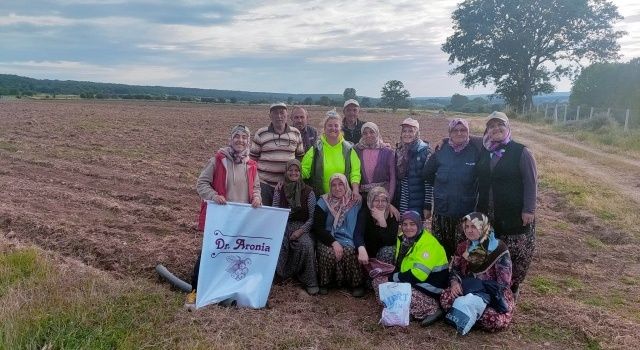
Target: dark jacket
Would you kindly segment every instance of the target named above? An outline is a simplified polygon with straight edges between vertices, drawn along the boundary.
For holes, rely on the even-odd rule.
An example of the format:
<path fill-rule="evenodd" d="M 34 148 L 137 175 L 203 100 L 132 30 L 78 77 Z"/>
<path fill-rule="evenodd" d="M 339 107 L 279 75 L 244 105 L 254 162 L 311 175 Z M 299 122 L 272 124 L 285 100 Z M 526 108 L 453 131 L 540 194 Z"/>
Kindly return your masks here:
<path fill-rule="evenodd" d="M 425 168 L 425 178 L 428 183 L 433 185 L 434 208 L 433 209 L 434 213 L 443 216 L 459 218 L 475 210 L 478 193 L 478 182 L 477 169 L 476 165 L 482 153 L 474 146 L 469 144 L 457 154 L 448 143 L 446 143 L 430 157 Z"/>
<path fill-rule="evenodd" d="M 428 144 L 420 139 L 413 149 L 409 150 L 409 160 L 405 178 L 400 178 L 398 173 L 398 183 L 396 187 L 396 198 L 395 202 L 401 213 L 408 210 L 417 211 L 422 217 L 424 209 L 431 210 L 432 186 L 427 184 L 424 178 L 424 168 L 431 152 Z"/>

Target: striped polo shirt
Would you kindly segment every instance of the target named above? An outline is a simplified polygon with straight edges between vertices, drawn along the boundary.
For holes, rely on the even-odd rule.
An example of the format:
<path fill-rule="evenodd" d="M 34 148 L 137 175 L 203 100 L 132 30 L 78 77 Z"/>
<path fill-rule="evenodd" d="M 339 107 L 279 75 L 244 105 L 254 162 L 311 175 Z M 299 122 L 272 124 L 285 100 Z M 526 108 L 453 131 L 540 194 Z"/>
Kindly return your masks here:
<path fill-rule="evenodd" d="M 285 131 L 281 134 L 276 133 L 271 122 L 269 126 L 258 129 L 253 138 L 250 149 L 250 158 L 257 161 L 260 181 L 268 184 L 274 186 L 279 182 L 284 180 L 284 175 L 286 164 L 289 160 L 296 158 L 300 159 L 304 154 L 304 147 L 301 135 L 299 130 L 286 124 Z"/>

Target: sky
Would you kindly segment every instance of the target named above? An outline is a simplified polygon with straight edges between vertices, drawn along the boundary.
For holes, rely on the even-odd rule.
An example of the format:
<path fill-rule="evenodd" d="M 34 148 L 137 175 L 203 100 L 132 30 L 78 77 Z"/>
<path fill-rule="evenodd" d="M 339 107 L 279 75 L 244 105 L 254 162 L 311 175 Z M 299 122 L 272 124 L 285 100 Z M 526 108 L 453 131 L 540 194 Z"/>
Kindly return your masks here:
<path fill-rule="evenodd" d="M 0 73 L 19 75 L 42 79 L 53 79 L 269 92 L 340 94 L 348 87 L 356 88 L 358 96 L 379 97 L 381 88 L 387 80 L 401 80 L 413 96 L 450 96 L 454 93 L 477 94 L 494 92 L 491 86 L 467 90 L 460 83 L 461 76 L 449 76 L 448 56 L 439 47 L 453 33 L 451 17 L 458 0 L 398 1 L 353 1 L 315 0 L 295 2 L 283 1 L 239 1 L 185 0 L 181 1 L 123 0 L 58 0 L 4 1 L 0 2 Z M 623 61 L 640 56 L 640 0 L 612 0 L 625 18 L 614 26 L 629 33 L 619 41 Z M 572 83 L 566 79 L 556 83 L 557 91 L 568 91 Z"/>

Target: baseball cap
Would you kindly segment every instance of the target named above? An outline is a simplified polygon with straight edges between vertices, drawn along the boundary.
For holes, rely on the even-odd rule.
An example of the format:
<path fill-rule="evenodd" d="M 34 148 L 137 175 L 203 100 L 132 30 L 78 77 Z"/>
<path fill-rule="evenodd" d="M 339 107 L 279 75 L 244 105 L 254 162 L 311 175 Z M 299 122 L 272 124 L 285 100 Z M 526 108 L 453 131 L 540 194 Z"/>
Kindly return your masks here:
<path fill-rule="evenodd" d="M 271 104 L 269 109 L 270 111 L 275 108 L 287 108 L 287 105 L 283 102 L 278 102 Z"/>
<path fill-rule="evenodd" d="M 407 118 L 400 124 L 401 126 L 406 125 L 414 127 L 419 129 L 419 125 L 418 121 L 414 119 L 409 117 L 410 118 Z"/>
<path fill-rule="evenodd" d="M 357 106 L 360 107 L 360 106 L 357 100 L 353 99 L 348 99 L 350 100 L 345 101 L 343 107 L 343 109 L 347 107 L 348 105 L 352 104 Z"/>
<path fill-rule="evenodd" d="M 509 122 L 509 120 L 506 114 L 502 112 L 494 111 L 487 117 L 486 121 L 487 123 L 491 120 L 493 119 L 497 119 L 501 120 L 506 124 L 510 123 Z"/>

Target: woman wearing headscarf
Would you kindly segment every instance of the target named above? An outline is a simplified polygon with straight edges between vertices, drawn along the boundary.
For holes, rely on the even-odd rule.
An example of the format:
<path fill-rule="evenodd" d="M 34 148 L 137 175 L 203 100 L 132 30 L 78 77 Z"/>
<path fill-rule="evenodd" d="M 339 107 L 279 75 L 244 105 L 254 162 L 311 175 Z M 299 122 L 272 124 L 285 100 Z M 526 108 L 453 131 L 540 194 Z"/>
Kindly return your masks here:
<path fill-rule="evenodd" d="M 197 180 L 196 189 L 201 199 L 201 207 L 198 225 L 198 229 L 203 232 L 206 218 L 207 199 L 223 206 L 226 202 L 249 203 L 254 207 L 261 206 L 260 183 L 257 171 L 257 163 L 249 158 L 249 149 L 250 131 L 245 125 L 237 125 L 231 130 L 228 146 L 219 149 L 206 165 Z M 187 295 L 185 306 L 191 308 L 195 306 L 196 292 L 200 262 L 200 253 L 194 267 L 192 277 L 192 292 Z"/>
<path fill-rule="evenodd" d="M 423 222 L 420 214 L 414 211 L 407 211 L 402 214 L 401 229 L 402 233 L 397 237 L 396 250 L 395 271 L 390 275 L 376 277 L 373 281 L 374 290 L 378 293 L 379 285 L 386 282 L 400 282 L 411 283 L 412 291 L 410 306 L 410 316 L 414 319 L 420 321 L 423 326 L 428 326 L 440 318 L 443 314 L 438 301 L 442 292 L 448 285 L 448 262 L 444 249 L 433 235 L 427 230 L 423 228 Z"/>
<path fill-rule="evenodd" d="M 302 182 L 300 161 L 293 159 L 286 163 L 285 179 L 283 183 L 279 183 L 275 188 L 273 200 L 273 207 L 291 208 L 276 269 L 276 273 L 284 279 L 295 275 L 304 286 L 307 292 L 311 295 L 317 294 L 319 290 L 318 286 L 314 242 L 311 236 L 316 200 L 315 195 L 311 187 Z"/>
<path fill-rule="evenodd" d="M 360 212 L 361 220 L 363 223 L 364 230 L 359 230 L 355 233 L 364 237 L 357 237 L 356 241 L 362 242 L 364 244 L 357 247 L 358 251 L 358 261 L 364 265 L 368 264 L 370 257 L 389 264 L 394 264 L 395 260 L 395 245 L 398 233 L 399 223 L 397 219 L 390 213 L 390 196 L 384 187 L 374 187 L 368 192 L 367 199 L 367 203 L 368 211 L 363 208 Z"/>
<path fill-rule="evenodd" d="M 362 237 L 361 233 L 356 235 L 356 230 L 361 230 L 362 223 L 358 221 L 361 203 L 353 198 L 345 175 L 337 173 L 330 176 L 330 191 L 322 195 L 318 201 L 315 210 L 313 231 L 317 241 L 317 251 L 319 282 L 320 287 L 319 294 L 328 294 L 328 287 L 332 284 L 340 285 L 352 288 L 352 294 L 355 298 L 364 296 L 362 271 L 357 259 L 356 247 L 361 246 L 362 242 L 356 241 L 356 237 Z"/>
<path fill-rule="evenodd" d="M 537 190 L 537 177 L 536 162 L 528 148 L 521 144 L 512 140 L 509 120 L 505 114 L 500 112 L 494 112 L 488 116 L 483 139 L 485 149 L 478 162 L 479 190 L 478 210 L 487 214 L 498 238 L 506 244 L 510 252 L 513 265 L 513 271 L 511 288 L 517 300 L 520 285 L 524 279 L 529 268 L 535 247 L 535 214 Z"/>
<path fill-rule="evenodd" d="M 458 244 L 464 239 L 464 235 L 460 228 L 461 219 L 465 214 L 474 210 L 477 202 L 478 192 L 478 181 L 476 164 L 480 158 L 481 150 L 469 143 L 470 139 L 469 132 L 469 123 L 464 119 L 456 118 L 450 121 L 448 128 L 449 136 L 428 160 L 425 169 L 425 176 L 426 182 L 433 185 L 433 199 L 432 232 L 444 247 L 449 258 L 454 254 Z"/>
<path fill-rule="evenodd" d="M 497 239 L 486 215 L 479 212 L 473 212 L 463 217 L 463 226 L 466 240 L 459 244 L 451 264 L 450 287 L 441 294 L 441 304 L 444 310 L 450 312 L 451 318 L 465 319 L 465 317 L 454 317 L 470 309 L 475 311 L 470 318 L 481 315 L 475 322 L 482 328 L 489 331 L 498 331 L 506 328 L 511 321 L 515 304 L 510 287 L 512 274 L 512 264 L 508 248 L 505 243 Z M 473 324 L 467 325 L 467 332 Z M 474 308 L 476 304 L 480 306 Z"/>
<path fill-rule="evenodd" d="M 353 148 L 353 144 L 345 140 L 342 134 L 342 118 L 334 109 L 327 112 L 323 124 L 323 133 L 315 145 L 306 152 L 302 160 L 302 175 L 305 180 L 309 180 L 309 183 L 312 187 L 316 196 L 320 196 L 329 192 L 330 188 L 329 180 L 330 176 L 336 173 L 344 174 L 348 180 L 352 191 L 350 191 L 353 198 L 358 201 L 362 200 L 359 187 L 361 179 L 360 160 L 357 154 Z"/>
<path fill-rule="evenodd" d="M 387 191 L 391 198 L 394 197 L 396 185 L 396 169 L 394 152 L 384 144 L 377 125 L 371 122 L 366 122 L 362 127 L 362 135 L 359 141 L 355 146 L 356 153 L 358 154 L 361 164 L 361 173 L 360 190 L 364 197 L 369 191 L 375 187 L 382 187 Z"/>
<path fill-rule="evenodd" d="M 410 118 L 406 118 L 401 124 L 401 141 L 396 152 L 397 180 L 396 201 L 396 206 L 402 214 L 407 211 L 415 211 L 419 213 L 422 219 L 429 219 L 431 210 L 432 193 L 433 189 L 424 179 L 424 168 L 431 152 L 428 144 L 420 139 L 419 135 L 419 124 L 417 120 Z"/>

